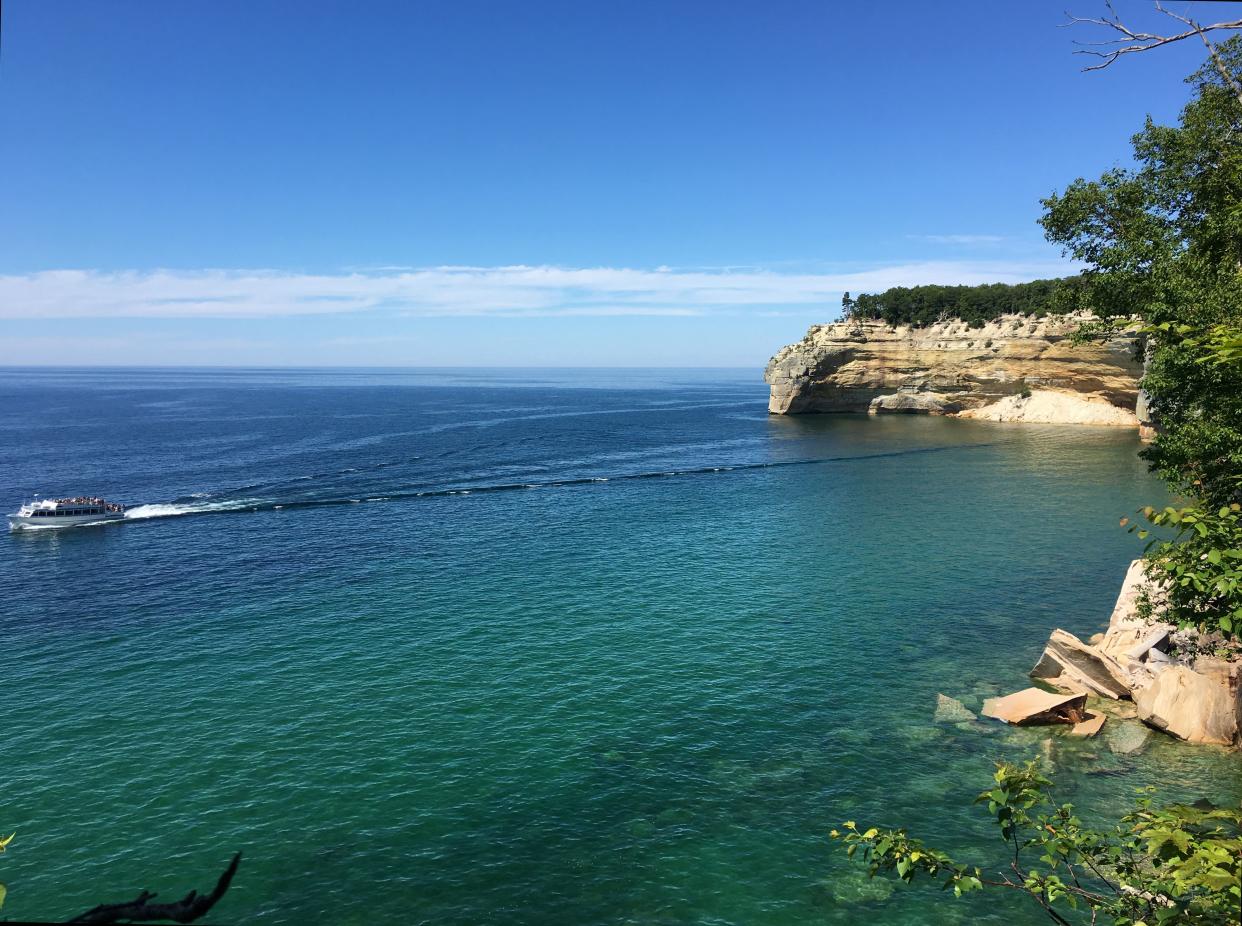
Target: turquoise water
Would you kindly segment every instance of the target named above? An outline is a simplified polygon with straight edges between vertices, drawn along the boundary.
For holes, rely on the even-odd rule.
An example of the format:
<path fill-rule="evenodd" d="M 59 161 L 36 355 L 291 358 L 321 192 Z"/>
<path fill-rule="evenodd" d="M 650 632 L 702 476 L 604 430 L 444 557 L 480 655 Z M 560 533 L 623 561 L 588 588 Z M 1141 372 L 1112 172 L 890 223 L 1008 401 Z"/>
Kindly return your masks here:
<path fill-rule="evenodd" d="M 1087 635 L 1103 626 L 1136 542 L 1116 521 L 1159 494 L 1129 433 L 907 417 L 770 418 L 754 371 L 217 371 L 0 371 L 0 496 L 13 508 L 25 493 L 96 492 L 141 506 L 125 524 L 0 536 L 0 712 L 4 715 L 2 829 L 19 833 L 0 863 L 11 918 L 62 918 L 149 886 L 167 896 L 210 885 L 235 849 L 245 852 L 240 873 L 212 922 L 615 924 L 1043 922 L 1014 897 L 951 901 L 938 892 L 867 881 L 826 834 L 844 819 L 900 825 L 982 863 L 1001 863 L 986 817 L 970 804 L 998 758 L 1046 755 L 1065 798 L 1100 816 L 1128 805 L 1134 787 L 1156 782 L 1174 796 L 1242 797 L 1236 756 L 1153 737 L 1137 755 L 1037 731 L 933 722 L 938 691 L 978 708 L 981 697 L 1021 686 L 1052 626 Z"/>

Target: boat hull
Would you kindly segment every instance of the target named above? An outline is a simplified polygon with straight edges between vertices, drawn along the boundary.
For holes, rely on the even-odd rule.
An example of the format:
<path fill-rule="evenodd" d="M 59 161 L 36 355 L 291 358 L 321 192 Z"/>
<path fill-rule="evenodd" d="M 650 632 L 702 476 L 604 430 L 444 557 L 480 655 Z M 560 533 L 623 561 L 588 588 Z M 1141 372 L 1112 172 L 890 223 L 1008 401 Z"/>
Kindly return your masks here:
<path fill-rule="evenodd" d="M 102 523 L 124 519 L 124 512 L 109 512 L 111 513 L 50 517 L 36 517 L 13 514 L 8 515 L 8 519 L 11 530 L 33 529 L 37 530 L 56 529 Z"/>

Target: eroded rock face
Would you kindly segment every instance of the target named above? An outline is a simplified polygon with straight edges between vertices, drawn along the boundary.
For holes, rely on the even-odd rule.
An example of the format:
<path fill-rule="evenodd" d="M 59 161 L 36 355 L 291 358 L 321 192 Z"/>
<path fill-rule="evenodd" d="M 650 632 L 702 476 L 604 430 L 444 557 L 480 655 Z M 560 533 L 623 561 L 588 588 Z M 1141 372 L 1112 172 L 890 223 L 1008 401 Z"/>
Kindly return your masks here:
<path fill-rule="evenodd" d="M 894 327 L 875 321 L 837 323 L 812 327 L 802 341 L 782 349 L 770 360 L 764 376 L 771 388 L 769 410 L 775 414 L 842 412 L 951 414 L 966 413 L 997 419 L 1139 426 L 1135 411 L 1142 366 L 1135 358 L 1132 336 L 1120 336 L 1105 343 L 1071 346 L 1069 338 L 1086 316 L 1007 316 L 976 329 L 957 319 L 922 328 Z M 1005 401 L 990 414 L 976 412 Z"/>

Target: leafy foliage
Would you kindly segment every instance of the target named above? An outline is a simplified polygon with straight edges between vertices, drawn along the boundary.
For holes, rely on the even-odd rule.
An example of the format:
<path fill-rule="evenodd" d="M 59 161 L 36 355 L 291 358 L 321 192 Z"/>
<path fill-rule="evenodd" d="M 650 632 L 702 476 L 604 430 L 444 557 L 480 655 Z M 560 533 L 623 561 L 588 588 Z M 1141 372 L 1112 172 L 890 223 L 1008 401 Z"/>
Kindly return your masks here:
<path fill-rule="evenodd" d="M 1151 525 L 1172 527 L 1175 531 L 1173 539 L 1154 539 L 1148 546 L 1149 572 L 1161 581 L 1165 617 L 1176 619 L 1180 625 L 1223 635 L 1242 637 L 1242 505 L 1234 502 L 1215 510 L 1193 507 L 1155 509 L 1148 507 L 1142 511 Z M 1138 530 L 1139 537 L 1148 537 L 1148 530 Z"/>
<path fill-rule="evenodd" d="M 893 325 L 927 326 L 947 317 L 961 318 L 972 327 L 979 327 L 1006 314 L 1019 314 L 1041 317 L 1052 312 L 1063 311 L 1072 298 L 1069 294 L 1078 283 L 1056 280 L 1038 280 L 1020 284 L 988 284 L 973 286 L 950 286 L 930 285 L 891 288 L 879 294 L 859 294 L 856 299 L 850 299 L 848 292 L 843 300 L 843 311 L 848 319 L 881 320 Z"/>
<path fill-rule="evenodd" d="M 1135 809 L 1110 829 L 1096 830 L 1084 824 L 1070 804 L 1056 805 L 1047 794 L 1051 784 L 1034 762 L 1023 765 L 1000 764 L 992 787 L 978 796 L 976 803 L 986 803 L 1011 856 L 1007 869 L 994 873 L 962 862 L 909 836 L 905 830 L 861 829 L 851 820 L 830 835 L 845 842 L 849 856 L 861 855 L 872 876 L 891 873 L 909 884 L 922 874 L 958 895 L 999 887 L 1028 894 L 1058 923 L 1169 924 L 1237 924 L 1242 906 L 1242 807 L 1222 809 L 1199 805 L 1156 808 L 1146 793 L 1137 800 Z"/>
<path fill-rule="evenodd" d="M 1242 500 L 1242 138 L 1242 102 L 1210 64 L 1188 79 L 1196 91 L 1176 126 L 1158 126 L 1150 120 L 1133 139 L 1136 168 L 1110 170 L 1094 181 L 1076 180 L 1061 194 L 1047 198 L 1042 222 L 1048 238 L 1088 266 L 1073 288 L 1073 301 L 1102 320 L 1083 336 L 1099 335 L 1139 314 L 1147 342 L 1147 368 L 1143 383 L 1159 433 L 1143 457 L 1189 505 L 1144 512 L 1153 527 L 1171 529 L 1171 534 L 1152 540 L 1148 548 L 1148 574 L 1169 589 L 1162 616 L 1177 624 L 1237 636 L 1242 635 L 1242 593 L 1238 573 L 1242 537 L 1236 504 Z M 1234 37 L 1219 47 L 1220 60 L 1230 73 L 1242 76 L 1242 38 Z"/>
<path fill-rule="evenodd" d="M 6 838 L 0 839 L 0 854 L 3 854 L 16 834 L 14 833 Z M 7 886 L 2 882 L 0 882 L 0 907 L 2 907 L 7 895 Z"/>

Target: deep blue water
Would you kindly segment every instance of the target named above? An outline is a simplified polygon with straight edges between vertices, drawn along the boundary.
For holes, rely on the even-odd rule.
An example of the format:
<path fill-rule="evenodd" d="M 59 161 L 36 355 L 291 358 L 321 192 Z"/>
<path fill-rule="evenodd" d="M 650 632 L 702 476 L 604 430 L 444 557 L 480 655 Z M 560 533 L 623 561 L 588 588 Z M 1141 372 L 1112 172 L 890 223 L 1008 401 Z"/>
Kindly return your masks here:
<path fill-rule="evenodd" d="M 1044 754 L 1064 796 L 1098 817 L 1126 807 L 1135 786 L 1157 782 L 1172 796 L 1238 796 L 1236 758 L 1156 737 L 1136 756 L 1038 731 L 932 722 L 938 691 L 977 707 L 984 696 L 1019 687 L 1052 626 L 1087 635 L 1103 626 L 1136 542 L 1116 521 L 1161 494 L 1129 433 L 1110 429 L 1021 426 L 914 417 L 769 417 L 758 371 L 0 370 L 0 500 L 11 511 L 30 494 L 94 493 L 137 506 L 124 523 L 62 531 L 17 531 L 0 538 L 0 684 L 5 784 L 0 829 L 19 833 L 0 863 L 10 917 L 62 918 L 149 886 L 166 896 L 209 885 L 234 849 L 246 853 L 239 876 L 212 922 L 653 923 L 1041 922 L 1015 899 L 951 901 L 936 892 L 867 882 L 826 836 L 843 819 L 902 825 L 984 864 L 997 859 L 993 831 L 969 799 L 985 786 L 993 760 Z"/>

